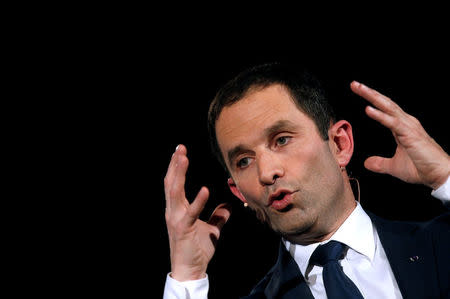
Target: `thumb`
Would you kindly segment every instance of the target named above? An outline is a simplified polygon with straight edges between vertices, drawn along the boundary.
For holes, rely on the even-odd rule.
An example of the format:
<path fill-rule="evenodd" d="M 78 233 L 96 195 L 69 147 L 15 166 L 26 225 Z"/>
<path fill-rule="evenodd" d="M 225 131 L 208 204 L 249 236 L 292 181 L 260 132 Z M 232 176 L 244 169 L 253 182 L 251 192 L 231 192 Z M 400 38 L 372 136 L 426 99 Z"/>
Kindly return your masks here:
<path fill-rule="evenodd" d="M 365 168 L 371 171 L 378 173 L 390 173 L 392 159 L 390 158 L 386 158 L 378 156 L 372 156 L 365 160 L 364 164 Z"/>
<path fill-rule="evenodd" d="M 209 197 L 209 191 L 207 187 L 202 187 L 198 193 L 196 197 L 190 206 L 191 214 L 191 219 L 192 223 L 196 221 L 199 217 L 204 208 Z"/>

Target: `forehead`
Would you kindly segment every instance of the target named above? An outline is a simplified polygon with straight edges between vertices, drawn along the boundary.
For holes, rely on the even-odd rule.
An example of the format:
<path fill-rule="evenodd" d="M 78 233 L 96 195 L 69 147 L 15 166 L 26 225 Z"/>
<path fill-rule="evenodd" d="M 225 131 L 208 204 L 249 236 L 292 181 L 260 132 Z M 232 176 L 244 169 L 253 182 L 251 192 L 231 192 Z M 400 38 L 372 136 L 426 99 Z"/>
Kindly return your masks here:
<path fill-rule="evenodd" d="M 264 130 L 281 120 L 287 120 L 301 127 L 310 126 L 314 127 L 313 122 L 308 116 L 297 107 L 287 89 L 280 85 L 272 85 L 263 89 L 251 91 L 243 98 L 230 106 L 224 107 L 216 123 L 216 132 L 217 140 L 222 151 L 226 151 L 231 147 L 235 146 L 235 143 L 247 143 L 261 135 Z"/>

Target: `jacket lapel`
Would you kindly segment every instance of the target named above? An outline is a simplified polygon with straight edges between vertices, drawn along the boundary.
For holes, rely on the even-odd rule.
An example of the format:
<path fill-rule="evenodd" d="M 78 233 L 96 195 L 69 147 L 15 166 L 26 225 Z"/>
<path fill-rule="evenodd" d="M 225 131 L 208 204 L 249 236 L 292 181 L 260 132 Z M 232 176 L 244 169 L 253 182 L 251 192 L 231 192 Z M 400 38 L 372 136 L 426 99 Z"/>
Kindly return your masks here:
<path fill-rule="evenodd" d="M 387 221 L 376 216 L 371 213 L 368 213 L 375 226 L 401 292 L 404 298 L 432 298 L 439 297 L 439 293 L 436 283 L 438 280 L 436 270 L 433 266 L 435 263 L 433 255 L 432 243 L 429 236 L 419 232 L 419 226 L 411 223 Z"/>
<path fill-rule="evenodd" d="M 264 291 L 265 296 L 268 298 L 313 298 L 312 294 L 303 277 L 296 263 L 284 246 L 282 242 L 280 243 L 278 259 L 273 269 L 273 274 Z"/>

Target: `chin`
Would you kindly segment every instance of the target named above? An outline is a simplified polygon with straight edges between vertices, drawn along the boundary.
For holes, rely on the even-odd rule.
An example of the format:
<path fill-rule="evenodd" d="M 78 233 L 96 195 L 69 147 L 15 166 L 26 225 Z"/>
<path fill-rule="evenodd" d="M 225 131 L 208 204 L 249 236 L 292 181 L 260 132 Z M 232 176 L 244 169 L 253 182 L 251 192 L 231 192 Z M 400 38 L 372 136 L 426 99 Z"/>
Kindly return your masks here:
<path fill-rule="evenodd" d="M 287 237 L 295 235 L 299 235 L 309 230 L 313 226 L 313 222 L 309 219 L 304 217 L 304 215 L 300 215 L 300 213 L 295 213 L 293 210 L 290 216 L 287 214 L 272 220 L 269 224 L 272 229 L 279 234 Z"/>

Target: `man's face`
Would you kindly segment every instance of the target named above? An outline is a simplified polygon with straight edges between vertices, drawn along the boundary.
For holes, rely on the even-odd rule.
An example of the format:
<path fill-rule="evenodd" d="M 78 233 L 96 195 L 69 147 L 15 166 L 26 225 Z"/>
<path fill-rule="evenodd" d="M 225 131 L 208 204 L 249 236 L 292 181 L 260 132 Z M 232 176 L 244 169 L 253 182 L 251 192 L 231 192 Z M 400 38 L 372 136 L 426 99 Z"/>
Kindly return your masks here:
<path fill-rule="evenodd" d="M 341 216 L 344 210 L 342 197 L 344 192 L 344 184 L 339 165 L 333 152 L 334 148 L 332 140 L 326 141 L 322 138 L 314 122 L 296 106 L 285 88 L 279 85 L 272 85 L 261 90 L 252 91 L 236 103 L 223 109 L 216 123 L 216 132 L 218 143 L 231 175 L 229 182 L 232 192 L 254 209 L 258 217 L 269 224 L 273 230 L 280 233 L 289 240 L 291 236 L 305 235 L 314 239 L 329 232 Z"/>

